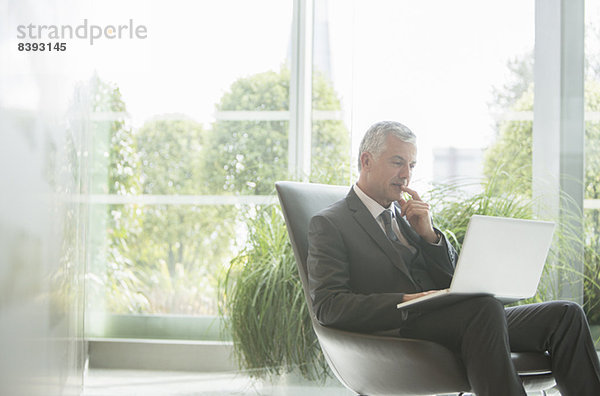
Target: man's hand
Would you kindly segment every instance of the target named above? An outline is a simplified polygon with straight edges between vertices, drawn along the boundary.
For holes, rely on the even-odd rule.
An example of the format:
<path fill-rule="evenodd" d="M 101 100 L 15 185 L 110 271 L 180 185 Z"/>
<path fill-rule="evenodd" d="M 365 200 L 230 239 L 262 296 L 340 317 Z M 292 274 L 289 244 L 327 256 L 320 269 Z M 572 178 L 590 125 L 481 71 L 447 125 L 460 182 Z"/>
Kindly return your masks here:
<path fill-rule="evenodd" d="M 398 201 L 400 205 L 402 214 L 406 217 L 408 222 L 419 235 L 428 242 L 433 244 L 438 243 L 440 238 L 433 229 L 431 221 L 430 209 L 430 205 L 422 200 L 417 192 L 411 189 L 406 186 L 402 186 L 402 190 L 409 194 L 413 198 L 407 200 L 401 197 Z"/>
<path fill-rule="evenodd" d="M 418 298 L 434 293 L 438 292 L 440 290 L 431 290 L 427 291 L 418 293 L 410 294 L 404 294 L 402 302 L 404 302 L 412 300 Z"/>

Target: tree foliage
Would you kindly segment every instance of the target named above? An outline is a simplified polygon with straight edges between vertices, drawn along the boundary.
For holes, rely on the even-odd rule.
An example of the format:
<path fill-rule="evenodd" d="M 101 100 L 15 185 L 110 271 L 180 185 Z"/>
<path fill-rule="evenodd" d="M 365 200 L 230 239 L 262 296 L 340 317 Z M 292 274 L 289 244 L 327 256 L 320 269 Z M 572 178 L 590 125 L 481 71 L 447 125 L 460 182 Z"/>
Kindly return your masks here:
<path fill-rule="evenodd" d="M 219 266 L 227 257 L 233 237 L 232 225 L 222 221 L 223 213 L 230 210 L 226 207 L 214 205 L 161 204 L 142 206 L 137 212 L 142 224 L 139 235 L 129 235 L 130 243 L 135 243 L 135 252 L 131 256 L 136 264 L 139 291 L 147 302 L 145 310 L 155 313 L 208 314 L 215 312 L 216 274 L 219 270 Z M 168 115 L 146 122 L 135 135 L 136 150 L 140 158 L 139 180 L 144 194 L 159 195 L 196 195 L 201 193 L 203 138 L 205 132 L 199 123 L 181 116 Z"/>
<path fill-rule="evenodd" d="M 531 197 L 532 163 L 532 121 L 505 121 L 498 124 L 499 130 L 498 139 L 486 152 L 484 160 L 484 173 L 488 178 L 497 177 L 497 170 L 500 166 L 506 174 L 497 182 L 497 193 L 514 190 L 513 182 L 515 177 L 526 182 L 520 184 L 518 193 Z M 590 321 L 595 323 L 600 322 L 600 214 L 598 210 L 585 210 L 584 215 L 585 241 L 584 307 Z M 584 149 L 585 161 L 584 192 L 586 199 L 600 199 L 600 121 L 585 121 L 585 145 Z M 503 88 L 511 93 L 500 94 L 497 90 L 498 103 L 506 103 L 505 111 L 533 112 L 533 84 L 526 81 L 531 79 L 529 62 L 524 61 L 522 66 L 511 67 L 515 75 L 513 81 L 523 81 Z M 600 112 L 600 81 L 592 78 L 596 75 L 592 74 L 585 82 L 584 102 L 586 112 Z M 588 65 L 587 70 L 594 71 L 593 65 Z"/>
<path fill-rule="evenodd" d="M 86 85 L 89 100 L 88 109 L 91 119 L 89 125 L 92 139 L 91 168 L 91 191 L 95 193 L 114 194 L 138 194 L 140 190 L 138 170 L 139 159 L 134 146 L 132 128 L 126 123 L 126 106 L 119 89 L 116 85 L 102 80 L 95 74 Z M 135 271 L 135 264 L 129 257 L 128 236 L 137 234 L 140 230 L 140 223 L 133 206 L 107 205 L 103 207 L 93 206 L 91 210 L 92 222 L 91 244 L 92 258 L 90 267 L 88 295 L 93 306 L 104 306 L 104 301 L 109 309 L 122 306 L 129 310 L 135 309 L 143 301 L 132 286 L 132 275 Z"/>
<path fill-rule="evenodd" d="M 109 160 L 97 163 L 99 175 L 105 174 L 106 193 L 121 195 L 145 194 L 162 196 L 203 195 L 241 195 L 272 194 L 275 181 L 288 178 L 288 121 L 216 121 L 208 131 L 200 124 L 182 115 L 164 115 L 148 121 L 137 131 L 126 124 L 126 107 L 118 87 L 95 78 L 93 88 L 93 111 L 111 115 L 99 124 L 107 138 L 106 148 L 98 146 L 100 158 L 106 152 Z M 237 249 L 236 241 L 245 228 L 244 220 L 256 211 L 253 205 L 124 204 L 107 206 L 106 242 L 98 247 L 106 246 L 106 253 L 98 255 L 106 258 L 106 272 L 101 275 L 108 311 L 115 313 L 149 313 L 214 314 L 216 310 L 216 292 L 217 278 Z M 289 71 L 283 67 L 279 72 L 266 72 L 242 78 L 234 82 L 216 106 L 218 111 L 289 111 Z M 321 176 L 312 176 L 313 181 L 348 182 L 348 172 L 340 171 L 348 159 L 349 135 L 340 120 L 322 120 L 313 123 L 313 164 Z M 316 76 L 313 89 L 315 109 L 336 111 L 340 109 L 340 103 L 331 85 L 321 76 Z"/>
<path fill-rule="evenodd" d="M 502 112 L 514 106 L 517 101 L 520 101 L 524 93 L 532 89 L 533 85 L 533 52 L 529 52 L 522 55 L 516 56 L 511 59 L 507 62 L 508 80 L 500 88 L 496 87 L 492 87 L 493 99 L 489 104 L 490 109 L 495 113 Z"/>
<path fill-rule="evenodd" d="M 218 120 L 214 124 L 207 141 L 207 155 L 205 156 L 206 190 L 230 194 L 264 195 L 273 193 L 274 181 L 292 178 L 288 173 L 288 143 L 289 121 L 242 121 Z M 278 73 L 272 71 L 254 75 L 237 80 L 216 106 L 217 111 L 289 111 L 289 71 L 283 67 Z M 320 181 L 324 178 L 333 183 L 349 183 L 349 171 L 343 172 L 343 164 L 348 164 L 349 152 L 349 134 L 341 121 L 331 120 L 313 121 L 312 144 L 313 181 Z M 313 109 L 324 110 L 339 110 L 341 106 L 338 98 L 330 83 L 320 74 L 315 74 L 313 85 Z"/>
<path fill-rule="evenodd" d="M 107 206 L 106 242 L 98 242 L 96 256 L 104 258 L 106 271 L 97 276 L 104 289 L 104 296 L 108 311 L 114 313 L 149 313 L 212 314 L 216 312 L 216 277 L 220 265 L 228 259 L 232 242 L 233 226 L 221 220 L 221 214 L 229 209 L 221 206 L 116 204 Z M 107 135 L 108 147 L 101 149 L 101 141 L 97 148 L 108 153 L 108 163 L 97 161 L 95 167 L 107 169 L 107 193 L 121 195 L 147 194 L 158 195 L 201 194 L 203 129 L 200 124 L 181 116 L 168 115 L 149 121 L 136 132 L 125 124 L 126 107 L 118 88 L 95 77 L 92 83 L 92 112 L 110 121 L 98 121 L 92 125 L 99 135 Z"/>

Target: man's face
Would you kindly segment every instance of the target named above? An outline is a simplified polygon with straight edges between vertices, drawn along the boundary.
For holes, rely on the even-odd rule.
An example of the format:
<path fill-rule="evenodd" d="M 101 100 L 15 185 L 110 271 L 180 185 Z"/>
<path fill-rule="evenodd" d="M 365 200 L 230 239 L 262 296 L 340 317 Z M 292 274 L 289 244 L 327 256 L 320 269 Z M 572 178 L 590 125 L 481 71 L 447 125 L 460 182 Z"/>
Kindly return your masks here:
<path fill-rule="evenodd" d="M 385 150 L 376 158 L 370 153 L 365 153 L 361 156 L 362 164 L 361 174 L 365 171 L 366 189 L 365 193 L 386 208 L 394 201 L 398 200 L 403 192 L 401 187 L 408 184 L 411 178 L 413 169 L 416 164 L 416 145 L 405 142 L 396 137 L 389 135 L 386 139 Z"/>

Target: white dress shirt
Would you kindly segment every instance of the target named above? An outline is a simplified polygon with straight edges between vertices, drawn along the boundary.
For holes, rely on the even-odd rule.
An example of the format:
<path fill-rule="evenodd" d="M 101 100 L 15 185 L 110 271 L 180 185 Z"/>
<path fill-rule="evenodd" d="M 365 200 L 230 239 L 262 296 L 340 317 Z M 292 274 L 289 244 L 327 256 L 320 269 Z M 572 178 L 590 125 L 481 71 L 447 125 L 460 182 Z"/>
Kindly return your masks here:
<path fill-rule="evenodd" d="M 385 227 L 382 219 L 380 216 L 383 211 L 387 209 L 390 209 L 392 213 L 392 229 L 397 236 L 400 242 L 412 250 L 415 249 L 408 241 L 404 235 L 403 235 L 395 218 L 396 214 L 394 203 L 391 203 L 389 207 L 385 208 L 360 189 L 357 184 L 353 184 L 353 188 L 358 197 L 363 203 L 385 233 Z M 436 242 L 434 245 L 441 245 L 442 241 L 441 237 L 437 244 Z"/>

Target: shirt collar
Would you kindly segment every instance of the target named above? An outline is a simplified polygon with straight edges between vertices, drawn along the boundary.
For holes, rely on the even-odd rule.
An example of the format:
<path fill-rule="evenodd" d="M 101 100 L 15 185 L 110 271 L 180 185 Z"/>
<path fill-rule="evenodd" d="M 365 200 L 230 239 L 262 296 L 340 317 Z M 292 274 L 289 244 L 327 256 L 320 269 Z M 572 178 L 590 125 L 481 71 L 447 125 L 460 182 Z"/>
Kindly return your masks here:
<path fill-rule="evenodd" d="M 385 209 L 391 209 L 393 219 L 395 216 L 395 207 L 393 202 L 386 208 L 381 205 L 369 196 L 359 188 L 357 184 L 353 184 L 353 188 L 358 197 L 361 201 L 367 208 L 374 218 L 377 219 Z"/>

